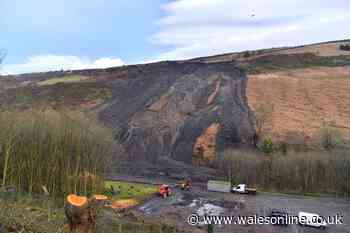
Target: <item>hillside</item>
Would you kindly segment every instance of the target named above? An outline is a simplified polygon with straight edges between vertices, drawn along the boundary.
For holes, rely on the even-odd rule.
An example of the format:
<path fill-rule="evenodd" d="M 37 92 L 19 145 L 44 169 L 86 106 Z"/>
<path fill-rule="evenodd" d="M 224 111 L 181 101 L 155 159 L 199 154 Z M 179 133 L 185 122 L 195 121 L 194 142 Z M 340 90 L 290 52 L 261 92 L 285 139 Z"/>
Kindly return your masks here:
<path fill-rule="evenodd" d="M 329 123 L 347 140 L 350 135 L 350 51 L 340 51 L 338 46 L 346 41 L 317 44 L 292 48 L 279 48 L 228 54 L 182 61 L 128 66 L 99 70 L 87 70 L 6 76 L 1 78 L 0 100 L 2 109 L 22 109 L 46 107 L 64 108 L 73 108 L 96 113 L 101 121 L 115 130 L 115 136 L 123 145 L 123 155 L 127 159 L 154 162 L 167 159 L 199 165 L 206 165 L 215 159 L 219 151 L 228 147 L 240 148 L 253 147 L 256 136 L 254 129 L 254 116 L 258 115 L 262 106 L 269 105 L 272 109 L 264 124 L 264 136 L 272 137 L 274 142 L 306 145 L 317 144 L 320 128 Z"/>

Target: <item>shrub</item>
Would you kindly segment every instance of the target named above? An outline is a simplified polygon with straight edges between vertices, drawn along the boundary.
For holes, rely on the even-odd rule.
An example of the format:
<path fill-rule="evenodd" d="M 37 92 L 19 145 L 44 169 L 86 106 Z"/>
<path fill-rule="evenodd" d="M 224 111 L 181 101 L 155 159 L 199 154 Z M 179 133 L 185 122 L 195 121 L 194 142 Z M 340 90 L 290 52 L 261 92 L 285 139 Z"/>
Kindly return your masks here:
<path fill-rule="evenodd" d="M 42 186 L 46 187 L 50 194 L 55 196 L 64 195 L 71 193 L 82 194 L 86 195 L 90 193 L 98 192 L 103 186 L 103 181 L 100 177 L 105 168 L 105 162 L 111 153 L 112 138 L 109 130 L 103 127 L 95 121 L 87 118 L 81 114 L 76 112 L 57 111 L 47 110 L 42 112 L 36 111 L 14 112 L 4 112 L 0 114 L 0 143 L 2 150 L 2 154 L 0 162 L 0 167 L 3 171 L 2 180 L 2 185 L 15 185 L 19 191 L 31 193 L 42 193 Z"/>
<path fill-rule="evenodd" d="M 273 152 L 274 150 L 274 144 L 271 138 L 266 138 L 260 143 L 259 148 L 260 150 L 265 153 L 269 153 L 268 154 Z"/>
<path fill-rule="evenodd" d="M 288 146 L 286 142 L 283 142 L 279 143 L 278 148 L 278 152 L 279 150 L 282 154 L 286 155 L 288 151 Z"/>
<path fill-rule="evenodd" d="M 350 51 L 350 44 L 344 44 L 339 46 L 340 50 L 349 51 Z"/>
<path fill-rule="evenodd" d="M 333 149 L 337 147 L 340 147 L 344 145 L 344 142 L 342 134 L 334 125 L 334 122 L 330 121 L 332 122 L 324 122 L 318 133 L 319 141 L 320 146 L 324 149 L 329 150 Z"/>
<path fill-rule="evenodd" d="M 245 51 L 243 54 L 244 59 L 245 58 L 249 58 L 251 54 L 250 53 L 249 51 Z"/>

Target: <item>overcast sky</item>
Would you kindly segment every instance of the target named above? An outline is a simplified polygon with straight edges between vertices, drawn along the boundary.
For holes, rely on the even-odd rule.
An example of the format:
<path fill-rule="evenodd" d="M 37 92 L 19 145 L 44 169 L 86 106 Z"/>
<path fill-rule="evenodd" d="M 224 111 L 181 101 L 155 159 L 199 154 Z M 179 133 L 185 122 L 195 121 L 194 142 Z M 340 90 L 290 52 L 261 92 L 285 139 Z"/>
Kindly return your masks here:
<path fill-rule="evenodd" d="M 102 68 L 149 61 L 181 59 L 230 52 L 282 46 L 292 46 L 324 41 L 346 39 L 350 38 L 350 0 L 335 0 L 331 1 L 319 0 L 252 0 L 248 1 L 236 0 L 73 0 L 0 0 L 0 27 L 1 31 L 0 48 L 6 49 L 8 54 L 2 66 L 2 73 L 20 73 L 66 69 Z"/>

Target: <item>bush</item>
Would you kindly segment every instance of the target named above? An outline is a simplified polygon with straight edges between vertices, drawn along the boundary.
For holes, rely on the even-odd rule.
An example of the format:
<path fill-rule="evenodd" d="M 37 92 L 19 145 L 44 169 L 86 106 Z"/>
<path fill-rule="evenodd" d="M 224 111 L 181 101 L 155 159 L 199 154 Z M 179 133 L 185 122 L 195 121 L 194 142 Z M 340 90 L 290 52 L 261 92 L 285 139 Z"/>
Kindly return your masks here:
<path fill-rule="evenodd" d="M 342 133 L 335 127 L 333 122 L 324 122 L 318 133 L 320 147 L 324 149 L 329 150 L 333 149 L 337 147 L 341 147 L 345 145 L 343 138 Z"/>
<path fill-rule="evenodd" d="M 266 138 L 260 143 L 259 148 L 260 150 L 265 153 L 269 153 L 268 154 L 273 152 L 274 150 L 274 144 L 271 138 Z"/>
<path fill-rule="evenodd" d="M 249 58 L 250 56 L 250 52 L 249 51 L 245 51 L 243 54 L 244 59 L 245 58 Z"/>
<path fill-rule="evenodd" d="M 339 49 L 340 47 L 340 50 L 349 51 L 350 51 L 350 44 L 343 44 L 345 45 L 340 45 Z"/>
<path fill-rule="evenodd" d="M 76 112 L 54 111 L 49 110 L 42 112 L 35 111 L 15 112 L 4 112 L 0 114 L 0 143 L 2 150 L 2 154 L 0 162 L 0 168 L 3 172 L 2 179 L 2 185 L 15 185 L 19 191 L 31 193 L 43 193 L 42 185 L 46 187 L 50 194 L 57 196 L 73 193 L 86 195 L 92 193 L 102 191 L 103 185 L 103 181 L 100 177 L 105 168 L 106 161 L 111 153 L 112 138 L 109 130 L 103 127 L 93 120 L 87 118 L 81 114 Z"/>

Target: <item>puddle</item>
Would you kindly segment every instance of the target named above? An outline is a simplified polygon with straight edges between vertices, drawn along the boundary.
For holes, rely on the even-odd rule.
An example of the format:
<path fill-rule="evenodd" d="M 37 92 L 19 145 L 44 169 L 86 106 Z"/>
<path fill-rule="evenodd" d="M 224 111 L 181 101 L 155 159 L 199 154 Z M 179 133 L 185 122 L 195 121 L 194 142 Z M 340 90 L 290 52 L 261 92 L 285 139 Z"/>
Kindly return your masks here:
<path fill-rule="evenodd" d="M 225 213 L 226 209 L 221 206 L 215 204 L 206 199 L 200 198 L 196 199 L 195 199 L 187 206 L 194 209 L 196 209 L 196 213 L 197 213 L 202 216 L 205 215 L 219 215 Z"/>
<path fill-rule="evenodd" d="M 207 215 L 222 215 L 225 211 L 225 209 L 219 206 L 214 205 L 209 203 L 205 204 L 197 210 L 197 212 L 200 216 Z"/>

